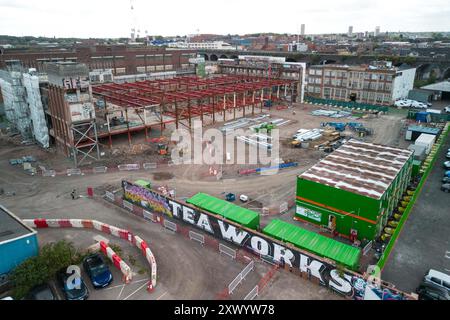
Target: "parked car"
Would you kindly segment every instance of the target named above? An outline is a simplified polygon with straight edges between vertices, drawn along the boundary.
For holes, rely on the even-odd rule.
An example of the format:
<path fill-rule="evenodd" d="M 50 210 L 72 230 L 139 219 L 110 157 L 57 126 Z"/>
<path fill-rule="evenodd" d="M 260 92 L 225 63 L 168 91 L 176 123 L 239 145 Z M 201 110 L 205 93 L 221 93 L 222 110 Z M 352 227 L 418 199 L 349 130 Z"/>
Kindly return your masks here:
<path fill-rule="evenodd" d="M 81 276 L 76 278 L 75 278 L 73 282 L 68 278 L 72 275 L 67 273 L 67 268 L 63 268 L 57 274 L 58 282 L 64 294 L 65 294 L 66 300 L 85 300 L 89 297 L 89 292 L 87 287 Z"/>
<path fill-rule="evenodd" d="M 443 289 L 440 287 L 426 282 L 422 282 L 420 286 L 416 289 L 416 293 L 419 295 L 419 299 L 422 300 L 450 300 L 449 294 L 447 290 Z"/>
<path fill-rule="evenodd" d="M 414 101 L 411 105 L 412 108 L 421 109 L 427 109 L 428 107 L 428 105 L 424 103 L 416 101 Z"/>
<path fill-rule="evenodd" d="M 246 195 L 242 194 L 241 196 L 240 194 L 240 201 L 243 202 L 247 202 L 249 199 L 250 198 Z"/>
<path fill-rule="evenodd" d="M 447 193 L 449 193 L 450 191 L 450 183 L 445 183 L 447 184 L 443 184 L 441 187 L 441 190 Z"/>
<path fill-rule="evenodd" d="M 443 163 L 444 168 L 449 169 L 450 169 L 450 161 L 447 161 Z"/>
<path fill-rule="evenodd" d="M 113 276 L 105 262 L 100 254 L 92 254 L 85 258 L 83 262 L 83 266 L 91 281 L 93 286 L 97 289 L 107 287 L 113 280 Z"/>
<path fill-rule="evenodd" d="M 446 171 L 445 170 L 444 176 L 449 177 L 450 177 L 450 170 Z"/>
<path fill-rule="evenodd" d="M 32 288 L 29 293 L 25 296 L 24 300 L 57 300 L 56 295 L 52 288 L 47 284 L 42 284 Z"/>
<path fill-rule="evenodd" d="M 442 183 L 446 184 L 444 183 L 450 183 L 450 177 L 445 177 L 442 179 Z"/>
<path fill-rule="evenodd" d="M 450 159 L 450 151 L 446 154 L 446 158 L 449 159 Z"/>
<path fill-rule="evenodd" d="M 12 297 L 8 296 L 0 299 L 1 300 L 6 300 L 4 301 L 9 300 L 11 300 L 9 301 L 14 300 Z"/>
<path fill-rule="evenodd" d="M 444 273 L 433 269 L 430 269 L 424 277 L 423 282 L 429 283 L 433 285 L 437 286 L 443 289 L 447 290 L 448 293 L 450 293 L 450 275 Z"/>
<path fill-rule="evenodd" d="M 444 109 L 445 114 L 446 113 L 450 113 L 450 106 L 446 106 Z"/>
<path fill-rule="evenodd" d="M 397 107 L 403 108 L 407 108 L 411 107 L 411 102 L 409 102 L 406 100 L 397 100 L 396 102 L 395 100 L 394 106 Z"/>

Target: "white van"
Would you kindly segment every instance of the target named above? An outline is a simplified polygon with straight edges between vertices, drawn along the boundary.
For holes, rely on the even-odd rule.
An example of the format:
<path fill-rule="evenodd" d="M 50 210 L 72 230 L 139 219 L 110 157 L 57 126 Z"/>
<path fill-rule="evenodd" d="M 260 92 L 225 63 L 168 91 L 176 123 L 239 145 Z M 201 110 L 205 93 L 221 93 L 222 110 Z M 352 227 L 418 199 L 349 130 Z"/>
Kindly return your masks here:
<path fill-rule="evenodd" d="M 445 289 L 450 292 L 450 275 L 431 269 L 430 269 L 424 278 L 424 282 L 426 282 L 437 285 L 438 286 Z"/>

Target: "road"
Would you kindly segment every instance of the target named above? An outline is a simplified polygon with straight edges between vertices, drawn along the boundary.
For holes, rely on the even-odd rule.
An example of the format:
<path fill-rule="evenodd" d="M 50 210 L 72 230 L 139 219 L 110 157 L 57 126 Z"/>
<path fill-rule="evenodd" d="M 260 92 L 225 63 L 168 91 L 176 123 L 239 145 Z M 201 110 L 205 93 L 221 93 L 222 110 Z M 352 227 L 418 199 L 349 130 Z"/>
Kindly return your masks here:
<path fill-rule="evenodd" d="M 440 191 L 441 181 L 444 171 L 442 164 L 445 160 L 445 154 L 450 145 L 450 139 L 447 138 L 435 164 L 409 217 L 386 264 L 382 274 L 383 280 L 393 283 L 400 289 L 412 293 L 418 285 L 427 271 L 431 268 L 450 274 L 450 195 Z"/>

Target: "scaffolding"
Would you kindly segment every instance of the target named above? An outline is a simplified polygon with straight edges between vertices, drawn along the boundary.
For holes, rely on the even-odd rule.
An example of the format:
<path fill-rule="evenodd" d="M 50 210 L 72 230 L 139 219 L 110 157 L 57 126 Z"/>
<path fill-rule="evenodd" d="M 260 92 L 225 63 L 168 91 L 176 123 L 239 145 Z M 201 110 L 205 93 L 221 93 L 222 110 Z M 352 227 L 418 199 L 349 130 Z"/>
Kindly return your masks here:
<path fill-rule="evenodd" d="M 22 68 L 19 62 L 14 62 L 8 65 L 8 70 L 0 70 L 0 85 L 4 102 L 5 114 L 6 118 L 21 135 L 24 140 L 28 140 L 32 138 L 32 125 L 29 113 L 29 108 L 26 101 L 26 93 L 22 79 Z"/>

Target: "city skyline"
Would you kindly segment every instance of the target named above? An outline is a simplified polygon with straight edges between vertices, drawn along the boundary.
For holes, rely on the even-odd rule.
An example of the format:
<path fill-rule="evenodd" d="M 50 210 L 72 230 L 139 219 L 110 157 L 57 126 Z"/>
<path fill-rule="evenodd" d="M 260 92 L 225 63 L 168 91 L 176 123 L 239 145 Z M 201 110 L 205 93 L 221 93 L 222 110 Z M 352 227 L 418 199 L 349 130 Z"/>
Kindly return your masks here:
<path fill-rule="evenodd" d="M 382 32 L 443 32 L 450 31 L 450 12 L 445 0 L 430 0 L 425 6 L 418 0 L 392 2 L 385 0 L 374 3 L 363 3 L 353 0 L 342 1 L 338 4 L 328 0 L 305 4 L 292 1 L 283 1 L 280 5 L 280 16 L 270 9 L 270 2 L 265 0 L 259 1 L 257 5 L 251 1 L 242 3 L 235 0 L 224 1 L 219 0 L 212 6 L 210 2 L 200 0 L 188 2 L 172 1 L 161 3 L 147 3 L 142 0 L 134 0 L 132 11 L 130 1 L 123 1 L 113 6 L 107 7 L 108 2 L 101 0 L 95 1 L 79 0 L 77 7 L 61 6 L 54 0 L 43 0 L 37 3 L 20 0 L 0 0 L 0 10 L 2 14 L 0 21 L 0 34 L 15 36 L 72 37 L 83 38 L 119 38 L 130 37 L 131 29 L 135 27 L 140 30 L 141 37 L 146 34 L 168 36 L 195 34 L 242 34 L 263 33 L 298 34 L 301 23 L 306 25 L 306 34 L 346 34 L 349 26 L 353 26 L 353 33 L 369 31 L 373 33 L 378 25 Z M 165 12 L 168 14 L 154 14 L 154 12 Z M 219 9 L 221 14 L 215 14 Z"/>

